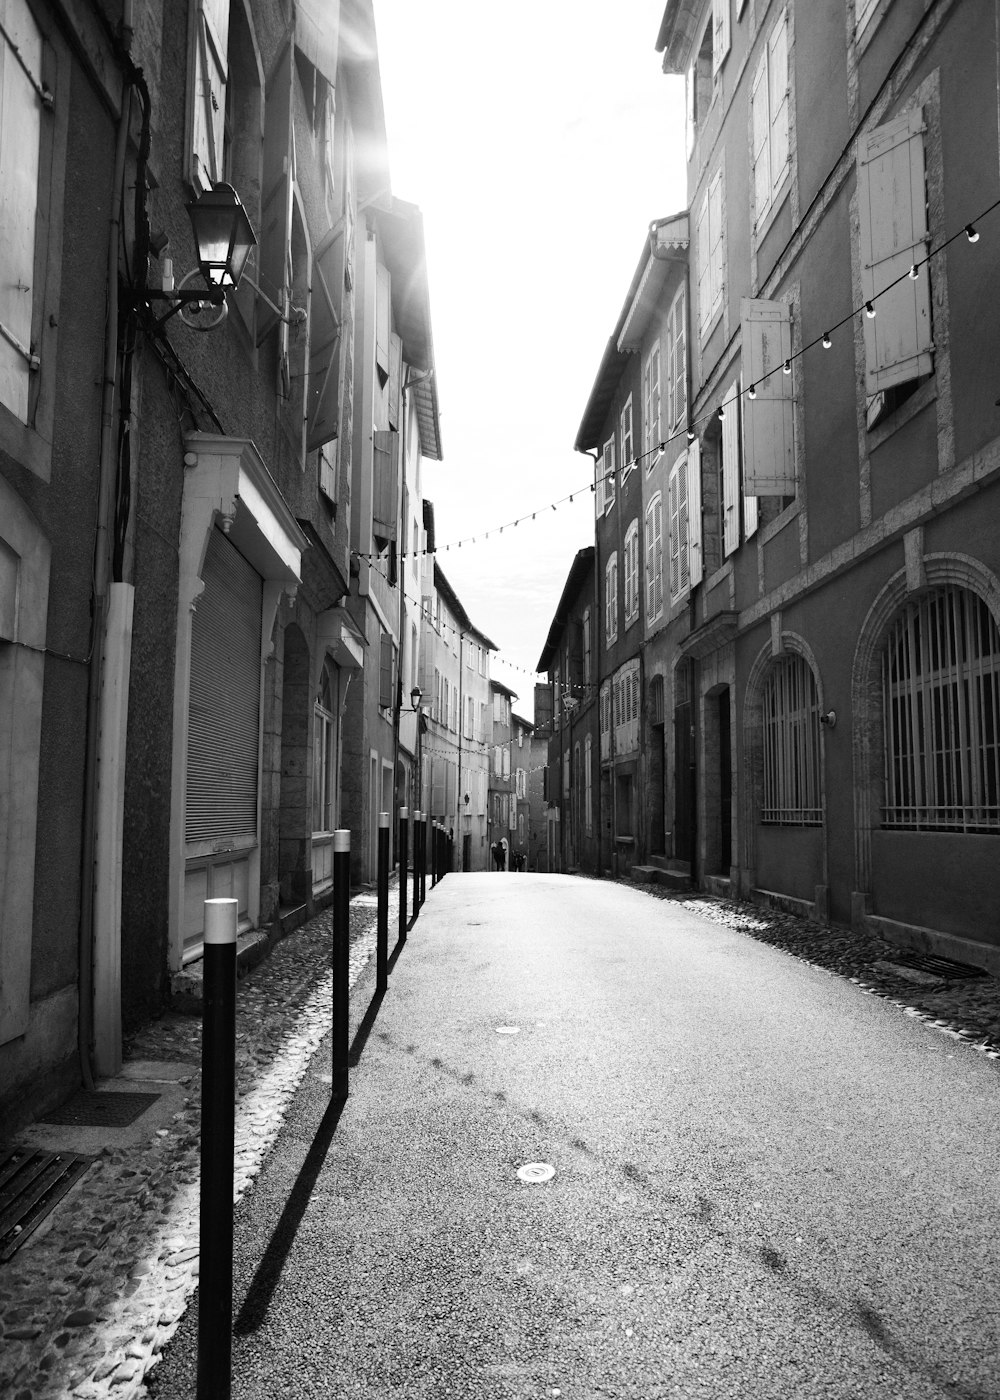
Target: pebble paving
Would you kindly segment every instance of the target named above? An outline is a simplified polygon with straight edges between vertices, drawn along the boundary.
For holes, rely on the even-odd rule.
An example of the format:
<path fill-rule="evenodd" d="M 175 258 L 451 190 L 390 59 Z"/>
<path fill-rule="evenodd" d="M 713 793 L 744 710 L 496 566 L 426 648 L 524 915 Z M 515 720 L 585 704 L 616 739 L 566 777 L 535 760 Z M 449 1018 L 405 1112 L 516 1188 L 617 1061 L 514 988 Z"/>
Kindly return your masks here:
<path fill-rule="evenodd" d="M 145 1028 L 127 1047 L 125 1059 L 192 1062 L 183 1109 L 141 1147 L 120 1151 L 106 1149 L 24 1247 L 0 1271 L 0 1394 L 8 1400 L 128 1400 L 143 1393 L 143 1379 L 173 1334 L 198 1283 L 201 1018 L 170 1013 Z M 332 910 L 326 910 L 277 945 L 269 958 L 240 982 L 237 1001 L 237 1091 L 234 1200 L 239 1200 L 256 1176 L 311 1059 L 330 1027 Z M 350 980 L 352 987 L 375 952 L 377 900 L 364 894 L 351 901 Z M 390 943 L 395 941 L 398 893 L 394 883 L 390 893 Z"/>
<path fill-rule="evenodd" d="M 7 1400 L 131 1400 L 146 1393 L 143 1380 L 176 1328 L 197 1285 L 200 1072 L 193 1067 L 182 1109 L 140 1149 L 106 1150 L 32 1238 L 0 1271 L 0 1394 Z M 271 956 L 240 983 L 237 1014 L 236 1200 L 250 1187 L 283 1122 L 294 1093 L 330 1024 L 332 911 L 327 910 L 277 945 Z M 958 981 L 914 976 L 893 963 L 894 948 L 878 938 L 735 902 L 645 888 L 646 895 L 680 902 L 688 909 L 852 981 L 862 993 L 879 995 L 944 1032 L 1000 1059 L 1000 982 L 990 977 Z M 128 1047 L 127 1059 L 199 1062 L 200 1019 L 169 1013 L 140 1033 Z M 355 983 L 375 950 L 376 900 L 362 895 L 351 904 L 351 985 Z M 390 941 L 394 941 L 396 888 L 390 894 Z"/>

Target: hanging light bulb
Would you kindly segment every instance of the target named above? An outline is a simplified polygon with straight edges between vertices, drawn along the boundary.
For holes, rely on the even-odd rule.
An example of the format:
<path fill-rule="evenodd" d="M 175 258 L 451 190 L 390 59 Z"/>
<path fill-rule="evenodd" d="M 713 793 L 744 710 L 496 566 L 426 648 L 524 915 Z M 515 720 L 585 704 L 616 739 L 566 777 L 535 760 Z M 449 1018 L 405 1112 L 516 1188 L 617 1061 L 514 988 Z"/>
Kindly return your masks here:
<path fill-rule="evenodd" d="M 912 280 L 917 280 L 919 275 L 919 270 L 917 264 L 913 263 L 910 268 L 908 276 Z"/>
<path fill-rule="evenodd" d="M 865 303 L 865 310 L 866 316 L 870 319 L 874 319 L 876 315 L 876 311 L 873 302 L 870 300 Z"/>
<path fill-rule="evenodd" d="M 752 400 L 756 399 L 757 395 L 757 390 L 755 384 L 751 383 L 748 389 L 748 397 Z"/>
<path fill-rule="evenodd" d="M 975 244 L 979 239 L 979 233 L 971 223 L 964 228 L 969 242 Z"/>
<path fill-rule="evenodd" d="M 569 497 L 569 503 L 572 504 L 574 497 L 572 494 Z"/>
<path fill-rule="evenodd" d="M 717 415 L 720 421 L 724 419 L 725 415 L 725 409 L 724 405 L 720 405 L 717 411 Z"/>
<path fill-rule="evenodd" d="M 825 350 L 831 348 L 832 343 L 832 339 L 829 331 L 824 331 L 822 339 L 822 346 Z"/>
<path fill-rule="evenodd" d="M 694 443 L 696 435 L 692 427 L 688 427 L 686 436 L 689 443 Z"/>
<path fill-rule="evenodd" d="M 786 376 L 791 374 L 791 361 L 787 357 L 783 364 L 783 372 Z"/>

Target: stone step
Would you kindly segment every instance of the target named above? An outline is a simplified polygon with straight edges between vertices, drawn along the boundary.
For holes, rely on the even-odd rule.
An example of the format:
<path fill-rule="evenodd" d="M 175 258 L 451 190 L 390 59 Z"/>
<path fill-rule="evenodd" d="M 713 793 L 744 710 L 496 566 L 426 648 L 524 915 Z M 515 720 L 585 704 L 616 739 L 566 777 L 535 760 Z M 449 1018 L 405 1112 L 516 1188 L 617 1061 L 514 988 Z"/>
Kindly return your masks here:
<path fill-rule="evenodd" d="M 638 883 L 647 883 L 658 884 L 671 889 L 682 890 L 688 890 L 692 887 L 689 874 L 682 870 L 666 869 L 658 865 L 649 864 L 633 866 L 629 873 L 631 879 Z"/>

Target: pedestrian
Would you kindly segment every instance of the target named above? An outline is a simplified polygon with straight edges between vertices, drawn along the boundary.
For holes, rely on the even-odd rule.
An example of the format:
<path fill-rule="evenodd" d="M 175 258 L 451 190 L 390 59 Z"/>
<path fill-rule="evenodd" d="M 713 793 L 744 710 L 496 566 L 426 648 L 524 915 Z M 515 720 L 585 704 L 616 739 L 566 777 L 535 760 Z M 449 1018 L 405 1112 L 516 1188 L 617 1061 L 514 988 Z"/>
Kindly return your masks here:
<path fill-rule="evenodd" d="M 495 870 L 499 871 L 502 867 L 503 850 L 499 841 L 496 841 L 491 847 Z"/>
<path fill-rule="evenodd" d="M 500 843 L 501 847 L 501 860 L 500 869 L 504 871 L 507 867 L 508 859 L 508 843 L 507 838 L 502 838 Z"/>

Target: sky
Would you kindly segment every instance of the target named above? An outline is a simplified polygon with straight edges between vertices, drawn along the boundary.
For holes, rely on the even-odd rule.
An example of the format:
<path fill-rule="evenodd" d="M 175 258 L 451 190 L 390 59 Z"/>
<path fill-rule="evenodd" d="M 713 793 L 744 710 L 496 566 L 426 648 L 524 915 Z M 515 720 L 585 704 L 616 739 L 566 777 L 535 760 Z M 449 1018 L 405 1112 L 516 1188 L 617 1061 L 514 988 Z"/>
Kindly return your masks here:
<path fill-rule="evenodd" d="M 515 712 L 532 719 L 535 671 L 575 553 L 593 542 L 592 460 L 572 448 L 602 359 L 643 249 L 649 222 L 685 207 L 683 80 L 664 75 L 654 46 L 665 0 L 511 0 L 502 8 L 475 0 L 374 0 L 393 194 L 418 205 L 423 212 L 443 459 L 423 464 L 423 495 L 434 503 L 438 562 L 474 624 L 497 645 L 490 672 L 516 692 Z"/>

